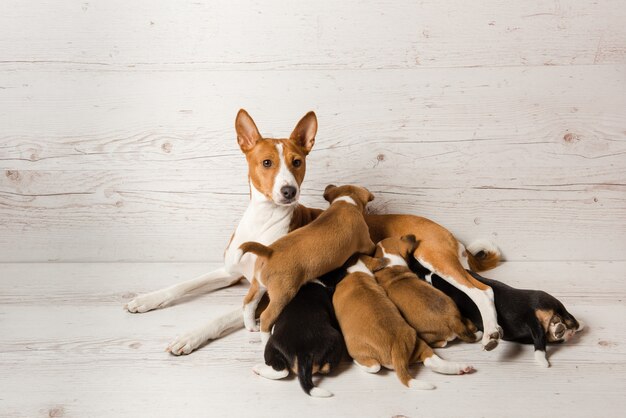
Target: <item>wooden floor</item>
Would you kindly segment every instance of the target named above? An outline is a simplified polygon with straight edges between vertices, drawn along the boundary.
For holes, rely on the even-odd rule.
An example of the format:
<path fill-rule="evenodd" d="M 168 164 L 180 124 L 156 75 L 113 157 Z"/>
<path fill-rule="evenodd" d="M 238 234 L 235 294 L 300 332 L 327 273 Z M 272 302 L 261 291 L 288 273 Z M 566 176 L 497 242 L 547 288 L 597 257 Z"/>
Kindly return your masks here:
<path fill-rule="evenodd" d="M 478 369 L 473 375 L 443 376 L 417 366 L 418 377 L 438 385 L 435 391 L 415 391 L 404 388 L 390 372 L 368 376 L 347 362 L 320 383 L 335 394 L 331 399 L 313 399 L 304 395 L 295 380 L 269 381 L 252 374 L 251 367 L 261 359 L 260 335 L 240 330 L 185 357 L 174 357 L 163 351 L 172 337 L 240 304 L 246 288 L 244 284 L 214 293 L 190 298 L 183 303 L 146 314 L 129 314 L 122 309 L 122 304 L 136 293 L 148 291 L 191 277 L 212 267 L 206 264 L 144 263 L 0 264 L 0 417 L 62 416 L 67 417 L 221 417 L 225 416 L 318 417 L 406 417 L 619 416 L 626 410 L 626 302 L 626 262 L 507 262 L 487 275 L 517 286 L 542 288 L 560 298 L 577 318 L 584 320 L 589 327 L 568 344 L 548 348 L 552 367 L 544 370 L 533 362 L 532 347 L 503 343 L 493 352 L 482 352 L 479 345 L 457 344 L 437 352 L 447 359 L 469 361 Z"/>

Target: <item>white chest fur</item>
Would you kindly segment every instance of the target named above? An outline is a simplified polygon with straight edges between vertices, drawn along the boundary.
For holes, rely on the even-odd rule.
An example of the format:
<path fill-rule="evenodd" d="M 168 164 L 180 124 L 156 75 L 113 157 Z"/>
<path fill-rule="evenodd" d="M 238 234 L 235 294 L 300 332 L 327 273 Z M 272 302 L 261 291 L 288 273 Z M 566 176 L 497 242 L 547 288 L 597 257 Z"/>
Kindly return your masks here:
<path fill-rule="evenodd" d="M 239 246 L 243 243 L 249 241 L 255 241 L 265 245 L 269 245 L 289 232 L 292 217 L 295 206 L 280 206 L 269 200 L 251 185 L 251 200 L 236 230 L 232 240 L 226 251 L 224 260 L 226 270 L 231 273 L 244 275 L 249 282 L 252 278 L 256 256 L 250 253 L 245 254 L 237 263 Z"/>

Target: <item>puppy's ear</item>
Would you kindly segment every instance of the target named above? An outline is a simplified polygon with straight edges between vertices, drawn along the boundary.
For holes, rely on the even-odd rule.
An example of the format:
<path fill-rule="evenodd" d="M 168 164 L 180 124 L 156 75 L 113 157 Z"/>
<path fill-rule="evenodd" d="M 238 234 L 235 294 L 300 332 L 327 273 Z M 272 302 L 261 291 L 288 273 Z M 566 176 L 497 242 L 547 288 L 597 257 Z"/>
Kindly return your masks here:
<path fill-rule="evenodd" d="M 323 195 L 324 199 L 330 203 L 334 200 L 334 195 L 333 191 L 337 188 L 337 186 L 333 184 L 330 184 L 326 186 L 326 187 Z"/>
<path fill-rule="evenodd" d="M 389 259 L 385 258 L 376 258 L 365 255 L 361 255 L 360 259 L 361 259 L 368 269 L 374 273 L 383 269 L 389 265 Z"/>
<path fill-rule="evenodd" d="M 401 237 L 401 241 L 405 244 L 407 251 L 408 254 L 412 254 L 418 246 L 419 245 L 419 241 L 417 241 L 415 235 L 412 234 L 408 234 Z"/>
<path fill-rule="evenodd" d="M 315 143 L 315 138 L 318 126 L 316 116 L 314 112 L 310 111 L 299 121 L 289 138 L 303 149 L 304 153 L 308 155 Z"/>
<path fill-rule="evenodd" d="M 235 123 L 235 127 L 237 135 L 237 140 L 240 147 L 243 152 L 246 153 L 252 149 L 256 145 L 257 141 L 261 140 L 262 138 L 253 120 L 250 116 L 244 109 L 240 109 L 237 115 Z"/>

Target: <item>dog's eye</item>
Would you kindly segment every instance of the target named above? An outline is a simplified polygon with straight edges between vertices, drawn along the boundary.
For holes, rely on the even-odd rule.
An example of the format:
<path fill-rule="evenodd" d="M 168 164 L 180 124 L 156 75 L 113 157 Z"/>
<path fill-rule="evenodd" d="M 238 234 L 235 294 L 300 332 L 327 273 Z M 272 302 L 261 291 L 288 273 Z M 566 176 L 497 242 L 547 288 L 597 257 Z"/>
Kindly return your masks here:
<path fill-rule="evenodd" d="M 294 167 L 300 167 L 302 163 L 302 160 L 298 159 L 294 159 L 292 163 Z"/>
<path fill-rule="evenodd" d="M 264 167 L 268 168 L 272 166 L 272 161 L 268 159 L 265 160 L 264 159 L 262 163 Z"/>

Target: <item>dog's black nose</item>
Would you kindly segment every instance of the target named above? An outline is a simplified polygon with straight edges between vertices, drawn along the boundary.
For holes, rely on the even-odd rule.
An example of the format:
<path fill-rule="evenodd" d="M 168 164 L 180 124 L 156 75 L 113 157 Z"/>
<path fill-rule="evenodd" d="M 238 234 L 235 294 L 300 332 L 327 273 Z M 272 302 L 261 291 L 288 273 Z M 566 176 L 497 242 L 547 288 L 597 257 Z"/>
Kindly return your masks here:
<path fill-rule="evenodd" d="M 290 200 L 294 198 L 296 194 L 297 190 L 295 187 L 291 186 L 282 186 L 280 190 L 283 197 L 286 199 Z"/>

